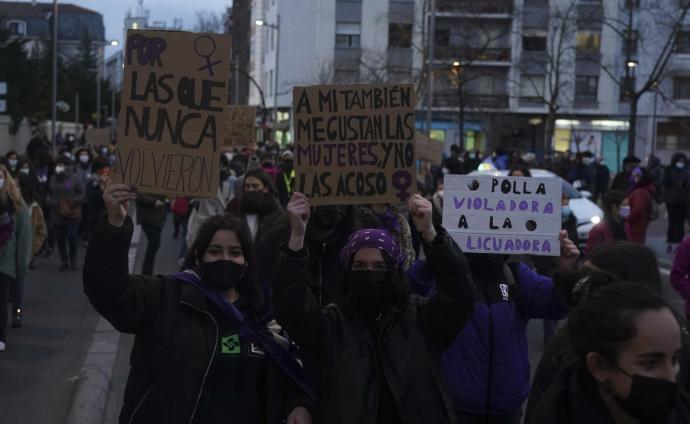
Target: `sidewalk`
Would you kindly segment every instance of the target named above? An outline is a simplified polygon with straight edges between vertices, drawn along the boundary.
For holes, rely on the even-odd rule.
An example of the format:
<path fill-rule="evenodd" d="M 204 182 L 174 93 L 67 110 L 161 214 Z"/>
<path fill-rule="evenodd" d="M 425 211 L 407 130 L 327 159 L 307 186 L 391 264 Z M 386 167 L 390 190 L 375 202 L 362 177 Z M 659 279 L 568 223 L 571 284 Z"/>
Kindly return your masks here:
<path fill-rule="evenodd" d="M 124 391 L 129 372 L 129 359 L 134 339 L 134 335 L 121 334 L 117 351 L 116 361 L 112 374 L 110 388 L 103 424 L 117 424 L 123 401 Z M 161 240 L 161 246 L 158 252 L 154 270 L 156 274 L 168 274 L 178 271 L 177 257 L 179 250 L 181 239 L 172 239 L 174 227 L 169 213 L 162 233 Z M 134 273 L 140 273 L 147 242 L 143 232 L 140 241 L 136 244 L 137 252 L 134 268 Z"/>

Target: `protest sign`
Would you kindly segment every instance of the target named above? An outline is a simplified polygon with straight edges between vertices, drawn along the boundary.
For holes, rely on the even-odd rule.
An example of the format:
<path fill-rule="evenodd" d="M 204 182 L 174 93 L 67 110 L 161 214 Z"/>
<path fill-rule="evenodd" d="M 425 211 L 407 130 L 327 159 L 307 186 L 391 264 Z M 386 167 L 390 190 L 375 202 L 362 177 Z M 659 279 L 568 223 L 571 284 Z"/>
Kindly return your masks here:
<path fill-rule="evenodd" d="M 418 132 L 415 139 L 417 159 L 430 163 L 433 165 L 441 165 L 442 161 L 444 144 L 442 141 L 435 140 L 424 134 Z"/>
<path fill-rule="evenodd" d="M 102 128 L 88 127 L 85 132 L 85 138 L 87 143 L 91 143 L 92 145 L 97 146 L 109 145 L 111 141 L 111 132 L 110 128 Z"/>
<path fill-rule="evenodd" d="M 412 85 L 352 85 L 348 86 L 325 86 L 295 87 L 293 93 L 293 106 L 294 114 L 296 190 L 308 196 L 313 205 L 396 203 L 406 202 L 416 190 L 415 169 L 415 107 L 414 89 Z"/>
<path fill-rule="evenodd" d="M 444 196 L 443 225 L 464 253 L 526 254 L 535 255 L 556 256 L 560 255 L 559 233 L 561 229 L 561 206 L 562 184 L 558 178 L 531 178 L 527 177 L 475 176 L 446 175 L 444 179 Z"/>
<path fill-rule="evenodd" d="M 136 186 L 141 192 L 182 197 L 215 197 L 219 183 L 219 152 L 225 134 L 227 89 L 229 75 L 230 40 L 228 36 L 174 31 L 150 31 L 128 30 L 125 54 L 124 84 L 121 97 L 122 109 L 119 121 L 115 166 L 111 174 L 115 181 Z"/>
<path fill-rule="evenodd" d="M 256 142 L 256 107 L 252 106 L 227 106 L 228 112 L 228 118 L 226 122 L 226 131 L 223 146 L 244 146 Z"/>

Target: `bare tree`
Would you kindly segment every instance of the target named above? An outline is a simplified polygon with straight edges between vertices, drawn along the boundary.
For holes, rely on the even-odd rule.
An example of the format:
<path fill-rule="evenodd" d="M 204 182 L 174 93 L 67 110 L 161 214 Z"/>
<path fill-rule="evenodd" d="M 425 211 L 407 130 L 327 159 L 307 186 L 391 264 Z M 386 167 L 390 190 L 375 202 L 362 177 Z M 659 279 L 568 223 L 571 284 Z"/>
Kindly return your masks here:
<path fill-rule="evenodd" d="M 552 147 L 555 130 L 555 122 L 562 106 L 568 102 L 567 89 L 573 82 L 565 76 L 573 68 L 575 49 L 571 39 L 577 25 L 577 0 L 571 0 L 567 5 L 555 8 L 550 16 L 548 30 L 546 36 L 546 47 L 544 52 L 540 52 L 538 60 L 523 60 L 520 65 L 520 86 L 528 85 L 534 95 L 530 96 L 528 100 L 544 105 L 547 110 L 544 132 L 544 152 L 549 153 Z"/>
<path fill-rule="evenodd" d="M 194 32 L 217 33 L 224 33 L 224 28 L 223 19 L 220 14 L 212 11 L 207 11 L 204 10 L 196 12 L 196 16 L 197 20 L 194 26 Z"/>
<path fill-rule="evenodd" d="M 690 1 L 671 1 L 672 6 L 659 0 L 621 0 L 619 16 L 606 16 L 603 20 L 603 24 L 611 29 L 622 39 L 625 50 L 624 77 L 619 80 L 615 61 L 601 61 L 601 67 L 619 87 L 621 91 L 630 104 L 629 114 L 628 155 L 634 155 L 637 136 L 637 118 L 639 101 L 645 93 L 655 90 L 666 74 L 669 61 L 673 54 L 679 34 L 683 29 L 685 20 L 690 8 Z M 638 20 L 643 18 L 654 25 L 656 37 L 645 38 L 639 35 L 644 32 L 638 30 Z M 642 67 L 650 69 L 648 75 L 634 74 L 635 69 Z M 638 49 L 641 54 L 635 54 Z"/>

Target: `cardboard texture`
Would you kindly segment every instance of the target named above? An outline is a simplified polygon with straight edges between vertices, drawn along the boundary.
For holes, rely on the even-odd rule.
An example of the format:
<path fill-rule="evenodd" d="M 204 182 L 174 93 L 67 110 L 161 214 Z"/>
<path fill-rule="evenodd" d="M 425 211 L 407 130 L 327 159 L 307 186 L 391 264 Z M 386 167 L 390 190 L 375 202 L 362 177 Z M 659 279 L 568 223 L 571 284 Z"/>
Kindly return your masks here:
<path fill-rule="evenodd" d="M 90 127 L 86 129 L 85 134 L 86 142 L 91 144 L 95 146 L 100 146 L 109 145 L 111 140 L 111 133 L 110 128 L 100 128 Z"/>
<path fill-rule="evenodd" d="M 433 165 L 441 165 L 443 156 L 444 142 L 433 139 L 422 133 L 417 132 L 415 140 L 417 159 L 430 163 Z"/>
<path fill-rule="evenodd" d="M 405 202 L 416 192 L 415 167 L 415 142 L 414 89 L 412 85 L 351 85 L 347 86 L 325 86 L 295 87 L 293 91 L 293 109 L 294 113 L 296 190 L 308 196 L 313 205 L 397 203 Z"/>
<path fill-rule="evenodd" d="M 253 106 L 236 106 L 232 105 L 227 107 L 228 111 L 228 118 L 226 122 L 226 131 L 223 146 L 236 146 L 241 147 L 256 142 L 256 118 L 257 108 Z"/>
<path fill-rule="evenodd" d="M 225 138 L 227 115 L 227 87 L 229 76 L 230 40 L 228 36 L 176 31 L 156 31 L 128 30 L 125 55 L 124 83 L 121 98 L 122 107 L 118 122 L 118 141 L 115 153 L 117 160 L 111 174 L 114 181 L 135 186 L 142 192 L 177 197 L 216 197 L 219 183 L 219 151 Z"/>
<path fill-rule="evenodd" d="M 446 175 L 444 179 L 444 198 L 443 225 L 462 250 L 467 253 L 491 253 L 560 256 L 559 233 L 561 229 L 561 206 L 562 184 L 558 178 L 542 178 L 454 175 Z"/>

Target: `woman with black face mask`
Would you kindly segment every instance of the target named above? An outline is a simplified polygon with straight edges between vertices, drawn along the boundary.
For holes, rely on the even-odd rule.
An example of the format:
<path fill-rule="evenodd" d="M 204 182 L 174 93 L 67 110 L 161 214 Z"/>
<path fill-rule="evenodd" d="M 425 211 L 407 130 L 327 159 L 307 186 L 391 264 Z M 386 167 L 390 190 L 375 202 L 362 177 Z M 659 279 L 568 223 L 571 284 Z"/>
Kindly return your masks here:
<path fill-rule="evenodd" d="M 251 236 L 252 240 L 256 245 L 263 236 L 271 229 L 279 225 L 281 217 L 283 217 L 284 213 L 278 202 L 275 188 L 269 176 L 261 169 L 252 169 L 247 172 L 244 177 L 243 190 L 239 198 L 232 202 L 228 208 L 233 214 L 245 222 Z M 236 210 L 233 204 L 239 202 L 239 212 L 234 212 Z"/>
<path fill-rule="evenodd" d="M 680 390 L 676 381 L 679 370 L 679 357 L 681 353 L 681 340 L 680 325 L 668 305 L 648 286 L 636 283 L 622 283 L 604 286 L 591 295 L 570 313 L 567 329 L 576 361 L 562 371 L 536 407 L 530 424 L 594 424 L 624 424 L 628 423 L 655 424 L 690 423 L 690 399 L 684 391 Z"/>
<path fill-rule="evenodd" d="M 322 308 L 308 286 L 309 253 L 305 247 L 305 233 L 312 212 L 307 196 L 296 192 L 287 207 L 292 232 L 289 242 L 281 248 L 279 267 L 273 287 L 273 301 L 278 322 L 285 327 L 297 343 L 315 357 L 320 401 L 317 416 L 318 421 L 331 424 L 425 422 L 439 424 L 456 422 L 452 407 L 447 401 L 440 371 L 440 353 L 454 338 L 466 322 L 473 309 L 472 294 L 474 287 L 463 255 L 441 227 L 436 230 L 432 224 L 432 205 L 417 194 L 410 199 L 409 208 L 416 227 L 422 236 L 424 250 L 434 274 L 439 282 L 439 294 L 432 300 L 410 295 L 403 273 L 404 254 L 392 235 L 381 229 L 363 229 L 351 235 L 340 255 L 340 261 L 345 271 L 341 298 L 332 304 Z"/>
<path fill-rule="evenodd" d="M 108 212 L 96 223 L 86 257 L 84 276 L 85 292 L 96 309 L 119 330 L 136 335 L 131 361 L 132 366 L 126 388 L 120 421 L 136 423 L 226 423 L 229 419 L 234 423 L 311 424 L 311 417 L 307 408 L 315 398 L 306 376 L 287 341 L 279 335 L 264 293 L 253 279 L 251 242 L 242 223 L 227 215 L 213 215 L 202 224 L 185 260 L 184 271 L 173 275 L 152 277 L 128 274 L 127 257 L 133 230 L 132 220 L 127 215 L 127 204 L 138 196 L 128 185 L 108 184 L 102 196 Z"/>

